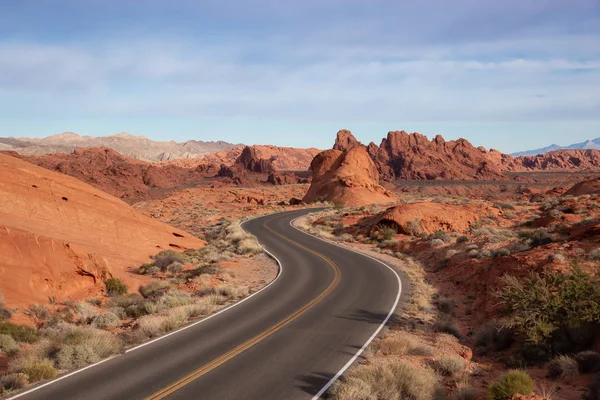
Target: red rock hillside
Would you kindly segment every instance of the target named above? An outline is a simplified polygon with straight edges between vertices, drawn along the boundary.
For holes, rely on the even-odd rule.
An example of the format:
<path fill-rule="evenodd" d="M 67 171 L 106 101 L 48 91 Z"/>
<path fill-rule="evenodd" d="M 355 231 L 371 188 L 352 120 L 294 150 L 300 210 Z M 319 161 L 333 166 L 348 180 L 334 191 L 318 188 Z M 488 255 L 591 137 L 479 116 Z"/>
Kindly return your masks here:
<path fill-rule="evenodd" d="M 26 157 L 27 161 L 45 168 L 75 177 L 115 196 L 128 199 L 142 196 L 152 189 L 167 189 L 185 185 L 195 184 L 208 176 L 214 176 L 217 172 L 216 165 L 198 164 L 193 168 L 186 168 L 168 163 L 162 164 L 145 162 L 128 157 L 106 147 L 77 149 L 69 154 L 60 153 Z"/>
<path fill-rule="evenodd" d="M 568 190 L 565 194 L 566 195 L 578 196 L 585 195 L 595 195 L 600 194 L 600 177 L 596 177 L 596 178 L 583 181 L 578 183 Z"/>
<path fill-rule="evenodd" d="M 357 206 L 376 203 L 387 202 L 394 200 L 393 195 L 383 188 L 379 183 L 379 175 L 376 167 L 363 146 L 355 146 L 346 151 L 334 150 L 327 150 L 317 155 L 311 164 L 313 178 L 310 188 L 303 201 L 309 203 L 314 201 L 325 200 L 335 202 L 340 202 L 348 206 Z"/>
<path fill-rule="evenodd" d="M 182 231 L 146 217 L 123 202 L 77 179 L 42 168 L 8 155 L 0 154 L 0 255 L 0 290 L 4 293 L 8 306 L 19 307 L 34 303 L 47 303 L 51 297 L 61 301 L 68 299 L 81 299 L 98 295 L 104 288 L 103 280 L 109 277 L 116 277 L 123 280 L 133 291 L 145 278 L 132 272 L 153 255 L 163 249 L 173 249 L 200 248 L 203 242 Z"/>
<path fill-rule="evenodd" d="M 501 168 L 508 171 L 513 171 L 517 172 L 542 170 L 547 171 L 600 171 L 600 150 L 560 150 L 534 156 L 507 157 L 502 159 Z"/>
<path fill-rule="evenodd" d="M 274 168 L 279 171 L 304 171 L 309 169 L 310 164 L 313 158 L 321 151 L 315 148 L 302 148 L 282 147 L 266 145 L 255 145 L 253 146 L 239 146 L 231 150 L 214 153 L 195 160 L 178 160 L 173 162 L 179 165 L 184 165 L 189 167 L 197 165 L 199 163 L 220 165 L 224 164 L 229 166 L 233 165 L 240 156 L 246 147 L 249 147 L 255 151 L 258 158 L 271 161 Z"/>
<path fill-rule="evenodd" d="M 438 135 L 432 140 L 428 140 L 426 136 L 416 133 L 409 134 L 404 131 L 393 131 L 388 133 L 387 138 L 383 139 L 379 147 L 372 143 L 368 147 L 368 151 L 377 166 L 382 178 L 387 180 L 404 179 L 430 180 L 435 179 L 462 180 L 488 180 L 505 179 L 499 167 L 488 160 L 480 149 L 475 148 L 466 139 L 459 139 L 455 141 L 445 141 L 442 136 Z"/>

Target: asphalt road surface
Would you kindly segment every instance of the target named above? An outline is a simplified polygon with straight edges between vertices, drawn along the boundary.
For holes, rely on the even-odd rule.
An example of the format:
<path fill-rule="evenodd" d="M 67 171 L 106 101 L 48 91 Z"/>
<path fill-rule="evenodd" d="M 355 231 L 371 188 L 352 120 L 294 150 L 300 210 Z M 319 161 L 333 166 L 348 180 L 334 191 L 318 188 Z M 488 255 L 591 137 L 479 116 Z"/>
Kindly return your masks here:
<path fill-rule="evenodd" d="M 271 215 L 248 221 L 243 225 L 244 229 L 257 236 L 262 245 L 282 262 L 282 272 L 270 286 L 238 305 L 201 323 L 77 373 L 20 395 L 23 400 L 62 400 L 69 399 L 102 400 L 157 399 L 278 400 L 311 399 L 346 365 L 382 324 L 397 303 L 401 286 L 396 274 L 382 264 L 364 256 L 317 239 L 292 227 L 289 222 L 311 210 L 299 210 Z"/>

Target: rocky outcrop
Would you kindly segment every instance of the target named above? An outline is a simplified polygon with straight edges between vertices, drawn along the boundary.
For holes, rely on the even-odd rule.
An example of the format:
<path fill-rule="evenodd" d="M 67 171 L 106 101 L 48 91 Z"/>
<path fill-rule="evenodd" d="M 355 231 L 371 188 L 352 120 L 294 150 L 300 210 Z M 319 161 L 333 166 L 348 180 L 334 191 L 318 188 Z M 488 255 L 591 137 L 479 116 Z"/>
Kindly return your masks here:
<path fill-rule="evenodd" d="M 265 145 L 255 145 L 251 146 L 246 146 L 255 150 L 257 157 L 271 162 L 274 170 L 281 171 L 305 171 L 309 169 L 310 164 L 313 158 L 321 151 L 315 148 L 300 148 L 284 147 Z M 179 160 L 175 161 L 178 165 L 190 167 L 197 163 L 233 165 L 246 147 L 240 145 L 239 147 L 226 151 L 210 154 L 196 160 Z"/>
<path fill-rule="evenodd" d="M 499 167 L 488 160 L 480 149 L 475 148 L 466 139 L 459 139 L 455 141 L 445 141 L 442 136 L 438 135 L 432 140 L 428 140 L 426 136 L 416 133 L 409 134 L 404 131 L 391 131 L 378 148 L 373 144 L 369 145 L 369 153 L 375 162 L 383 179 L 389 180 L 402 179 L 415 179 L 424 180 L 439 179 L 484 180 L 505 179 Z"/>
<path fill-rule="evenodd" d="M 324 200 L 334 202 L 338 202 L 348 206 L 355 206 L 392 201 L 394 196 L 379 184 L 379 175 L 376 167 L 363 146 L 355 146 L 346 151 L 334 150 L 327 150 L 317 155 L 311 164 L 313 175 L 312 183 L 303 201 L 307 203 Z"/>
<path fill-rule="evenodd" d="M 344 129 L 337 132 L 336 139 L 334 144 L 333 149 L 342 151 L 346 151 L 353 147 L 361 145 L 356 139 L 350 131 Z"/>
<path fill-rule="evenodd" d="M 469 230 L 470 225 L 479 219 L 478 210 L 470 210 L 463 206 L 459 206 L 429 202 L 404 204 L 392 207 L 375 217 L 374 221 L 371 225 L 374 227 L 379 226 L 388 226 L 400 233 L 408 235 L 416 235 L 420 233 L 432 233 L 441 230 L 447 232 L 456 232 L 463 233 Z"/>
<path fill-rule="evenodd" d="M 600 176 L 592 179 L 586 180 L 578 183 L 565 192 L 564 195 L 580 196 L 581 195 L 596 195 L 600 194 Z"/>
<path fill-rule="evenodd" d="M 245 170 L 251 172 L 263 174 L 267 174 L 273 172 L 274 168 L 271 161 L 259 157 L 255 148 L 246 146 L 234 164 L 242 165 Z"/>
<path fill-rule="evenodd" d="M 508 156 L 501 160 L 501 166 L 504 170 L 514 172 L 543 170 L 544 171 L 600 171 L 600 150 L 593 150 L 559 150 L 533 156 L 521 156 L 516 158 Z"/>
<path fill-rule="evenodd" d="M 99 295 L 104 289 L 104 279 L 114 276 L 122 280 L 133 290 L 149 278 L 130 272 L 138 266 L 149 261 L 149 257 L 164 249 L 182 250 L 201 247 L 203 243 L 189 234 L 145 216 L 122 201 L 77 179 L 39 167 L 19 159 L 0 154 L 0 262 L 0 289 L 11 307 L 24 307 L 29 304 L 45 304 L 51 297 L 60 302 L 69 299 L 82 299 Z"/>
<path fill-rule="evenodd" d="M 302 174 L 290 172 L 274 172 L 268 175 L 267 182 L 276 185 L 301 184 L 310 183 L 310 176 L 302 176 Z"/>

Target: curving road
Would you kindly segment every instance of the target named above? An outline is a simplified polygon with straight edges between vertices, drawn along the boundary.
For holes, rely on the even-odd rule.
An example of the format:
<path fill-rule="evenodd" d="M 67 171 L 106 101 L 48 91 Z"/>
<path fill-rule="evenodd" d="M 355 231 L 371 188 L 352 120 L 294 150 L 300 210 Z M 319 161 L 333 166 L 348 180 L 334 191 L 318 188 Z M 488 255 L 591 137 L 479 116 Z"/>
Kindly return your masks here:
<path fill-rule="evenodd" d="M 176 333 L 49 384 L 13 397 L 25 400 L 54 400 L 77 399 L 93 400 L 124 399 L 216 399 L 220 400 L 311 399 L 346 365 L 350 363 L 361 347 L 375 334 L 398 303 L 401 287 L 398 277 L 391 269 L 373 259 L 317 239 L 292 227 L 290 221 L 312 210 L 299 210 L 261 217 L 244 223 L 244 229 L 257 236 L 262 245 L 282 263 L 282 272 L 276 280 L 262 291 L 226 311 Z"/>

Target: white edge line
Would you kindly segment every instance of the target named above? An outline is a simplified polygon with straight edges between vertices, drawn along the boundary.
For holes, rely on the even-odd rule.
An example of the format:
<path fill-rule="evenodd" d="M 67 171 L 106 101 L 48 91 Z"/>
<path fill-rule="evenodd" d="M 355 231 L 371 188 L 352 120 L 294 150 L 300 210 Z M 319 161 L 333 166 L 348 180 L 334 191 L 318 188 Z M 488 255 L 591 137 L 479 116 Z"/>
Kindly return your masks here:
<path fill-rule="evenodd" d="M 275 260 L 278 265 L 278 273 L 274 280 L 256 292 L 214 314 L 174 331 L 147 342 L 141 344 L 126 351 L 122 354 L 126 354 L 161 340 L 202 323 L 242 303 L 263 291 L 276 282 L 282 274 L 283 270 L 282 264 L 279 259 L 260 244 L 266 254 Z M 60 377 L 8 398 L 5 400 L 13 400 L 41 389 L 74 375 L 118 357 L 120 355 L 114 355 L 105 359 L 69 373 Z M 251 218 L 240 223 L 241 228 L 246 222 L 273 214 L 267 214 L 265 215 L 261 215 Z"/>
<path fill-rule="evenodd" d="M 368 346 L 377 336 L 394 313 L 399 302 L 402 292 L 402 282 L 400 277 L 394 269 L 382 261 L 362 252 L 316 236 L 302 230 L 294 226 L 293 223 L 298 219 L 306 216 L 305 214 L 290 221 L 290 226 L 300 232 L 330 244 L 352 252 L 356 253 L 373 260 L 383 265 L 391 271 L 396 277 L 398 282 L 399 288 L 394 304 L 386 317 L 376 330 L 359 350 L 355 354 L 336 374 L 332 379 L 328 381 L 318 393 L 312 397 L 312 400 L 318 400 L 333 384 L 337 380 L 342 376 L 345 372 L 360 356 Z"/>

